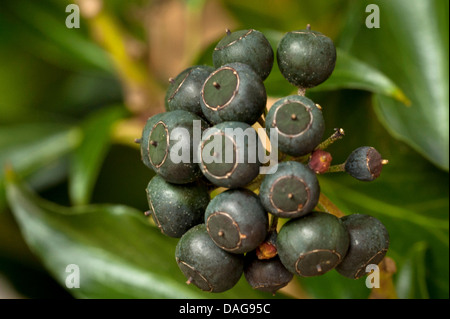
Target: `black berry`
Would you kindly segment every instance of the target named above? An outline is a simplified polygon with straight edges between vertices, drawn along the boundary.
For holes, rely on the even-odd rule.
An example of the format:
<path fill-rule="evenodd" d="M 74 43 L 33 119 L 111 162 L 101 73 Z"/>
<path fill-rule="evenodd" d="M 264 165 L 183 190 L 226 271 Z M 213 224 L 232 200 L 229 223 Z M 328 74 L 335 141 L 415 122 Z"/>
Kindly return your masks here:
<path fill-rule="evenodd" d="M 238 122 L 224 122 L 216 125 L 205 131 L 202 141 L 198 148 L 201 171 L 207 179 L 217 186 L 232 188 L 243 187 L 253 180 L 259 173 L 260 162 L 258 157 L 259 139 L 256 130 L 246 123 Z"/>
<path fill-rule="evenodd" d="M 187 231 L 194 226 L 203 223 L 204 213 L 210 199 L 209 194 L 205 186 L 200 184 L 187 184 L 179 185 L 166 182 L 162 177 L 155 175 L 149 183 L 146 189 L 149 206 L 149 211 L 156 225 L 158 226 L 162 233 L 170 237 L 179 238 Z"/>
<path fill-rule="evenodd" d="M 266 175 L 260 187 L 260 198 L 263 205 L 269 212 L 276 216 L 288 218 L 296 218 L 307 214 L 311 212 L 317 204 L 320 194 L 320 187 L 316 175 L 306 166 L 300 163 L 292 161 L 288 161 L 277 164 L 275 173 Z"/>
<path fill-rule="evenodd" d="M 243 272 L 244 262 L 244 255 L 233 254 L 219 248 L 212 240 L 208 234 L 203 223 L 192 228 L 181 237 L 177 245 L 175 254 L 177 264 L 187 279 L 188 284 L 193 284 L 202 290 L 216 293 L 225 291 L 231 289 L 239 280 Z"/>
<path fill-rule="evenodd" d="M 278 149 L 284 153 L 294 156 L 300 156 L 305 155 L 313 151 L 321 141 L 323 136 L 325 127 L 324 120 L 321 110 L 313 101 L 306 97 L 297 95 L 291 95 L 278 100 L 273 104 L 268 113 L 266 119 L 266 128 L 270 137 L 270 129 L 275 129 L 278 136 Z"/>
<path fill-rule="evenodd" d="M 256 122 L 263 112 L 266 105 L 267 97 L 264 85 L 260 77 L 255 73 L 251 67 L 245 64 L 236 62 L 227 64 L 214 71 L 206 80 L 202 88 L 200 101 L 203 113 L 210 123 L 215 124 L 226 121 L 238 121 L 252 124 Z"/>
<path fill-rule="evenodd" d="M 205 216 L 205 222 L 208 233 L 214 242 L 221 248 L 229 252 L 236 253 L 244 253 L 253 250 L 265 239 L 268 229 L 268 216 L 257 195 L 246 189 L 233 189 L 221 193 L 213 198 L 206 209 Z"/>
<path fill-rule="evenodd" d="M 377 265 L 384 258 L 389 246 L 389 235 L 387 230 L 383 224 L 376 218 L 368 215 L 358 214 L 353 214 L 342 217 L 341 219 L 349 234 L 350 240 L 349 249 L 344 259 L 336 268 L 339 273 L 345 276 L 356 280 L 366 274 L 366 265 L 373 264 Z"/>
<path fill-rule="evenodd" d="M 158 122 L 165 113 L 158 113 L 148 118 L 145 125 L 143 129 L 142 136 L 139 140 L 140 148 L 141 159 L 144 164 L 145 165 L 150 168 L 152 168 L 152 165 L 149 156 L 149 150 L 150 134 L 153 128 Z"/>
<path fill-rule="evenodd" d="M 207 77 L 214 71 L 213 67 L 202 65 L 196 65 L 188 68 L 184 70 L 175 78 L 170 81 L 171 82 L 165 96 L 165 103 L 167 111 L 180 110 L 185 110 L 197 114 L 195 115 L 203 116 L 200 104 L 200 97 L 203 84 Z"/>
<path fill-rule="evenodd" d="M 348 249 L 349 243 L 349 235 L 342 221 L 333 215 L 327 213 L 317 212 L 313 212 L 310 214 L 300 218 L 290 220 L 283 225 L 278 235 L 277 244 L 278 254 L 283 265 L 291 272 L 305 277 L 321 275 L 336 267 L 344 258 Z"/>
<path fill-rule="evenodd" d="M 217 68 L 229 63 L 238 62 L 249 65 L 260 77 L 264 81 L 270 73 L 274 62 L 274 52 L 267 38 L 260 32 L 251 28 L 250 30 L 241 30 L 233 32 L 227 32 L 227 34 L 216 46 L 213 53 L 213 65 Z"/>
<path fill-rule="evenodd" d="M 292 84 L 301 88 L 310 88 L 318 85 L 325 81 L 330 76 L 334 69 L 336 61 L 336 50 L 333 41 L 328 37 L 317 31 L 313 31 L 308 28 L 303 30 L 292 31 L 285 34 L 278 45 L 277 52 L 277 60 L 279 69 L 285 78 Z"/>
<path fill-rule="evenodd" d="M 196 141 L 194 137 L 194 128 L 197 123 L 200 130 L 204 130 L 208 124 L 201 118 L 193 113 L 182 110 L 177 110 L 168 112 L 156 116 L 156 120 L 149 120 L 144 130 L 144 135 L 142 139 L 141 147 L 144 159 L 144 163 L 148 163 L 150 168 L 160 175 L 168 182 L 180 184 L 189 183 L 195 181 L 202 175 L 197 163 L 193 159 L 193 155 L 200 141 Z M 187 134 L 175 134 L 175 132 L 183 132 Z M 177 131 L 173 130 L 181 129 Z"/>
<path fill-rule="evenodd" d="M 268 259 L 262 260 L 257 258 L 255 251 L 253 251 L 246 254 L 244 268 L 244 275 L 248 283 L 255 289 L 275 294 L 275 292 L 284 287 L 292 280 L 293 274 L 287 270 L 281 262 L 278 256 Z"/>
<path fill-rule="evenodd" d="M 372 181 L 380 176 L 382 170 L 383 162 L 384 162 L 379 152 L 375 148 L 367 146 L 363 146 L 356 149 L 349 155 L 345 163 L 345 171 L 353 177 L 359 180 L 364 181 Z"/>

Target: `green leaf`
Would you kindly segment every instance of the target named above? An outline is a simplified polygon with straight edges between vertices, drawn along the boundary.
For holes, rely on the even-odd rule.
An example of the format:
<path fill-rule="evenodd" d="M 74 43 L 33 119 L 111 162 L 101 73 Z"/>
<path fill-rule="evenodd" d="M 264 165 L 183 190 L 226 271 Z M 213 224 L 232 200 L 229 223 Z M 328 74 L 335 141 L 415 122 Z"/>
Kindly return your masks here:
<path fill-rule="evenodd" d="M 307 24 L 311 25 L 312 29 L 316 30 L 328 35 L 333 38 L 339 31 L 341 25 L 345 22 L 344 18 L 347 11 L 348 1 L 310 1 L 284 0 L 280 3 L 275 4 L 268 2 L 262 2 L 259 0 L 248 0 L 244 1 L 236 0 L 227 0 L 222 3 L 233 16 L 239 28 L 253 28 L 261 31 L 266 28 L 271 28 L 279 31 L 283 33 L 295 30 L 305 29 Z"/>
<path fill-rule="evenodd" d="M 332 270 L 321 276 L 304 278 L 302 277 L 297 277 L 305 291 L 312 297 L 316 299 L 367 299 L 371 291 L 366 286 L 364 277 L 359 280 L 355 280 L 347 278 L 341 275 L 336 270 Z"/>
<path fill-rule="evenodd" d="M 68 290 L 75 296 L 81 298 L 262 298 L 271 296 L 252 289 L 243 279 L 232 289 L 222 294 L 212 294 L 204 292 L 192 285 L 185 285 L 186 279 L 178 268 L 174 256 L 177 240 L 162 235 L 158 229 L 150 224 L 141 212 L 127 206 L 115 205 L 102 205 L 80 206 L 72 208 L 62 207 L 39 198 L 22 185 L 10 172 L 8 180 L 7 191 L 8 201 L 25 239 L 32 250 L 41 259 L 45 266 L 63 287 L 70 272 L 66 272 L 66 266 L 74 264 L 80 268 L 80 287 Z"/>
<path fill-rule="evenodd" d="M 76 147 L 80 140 L 80 130 L 64 125 L 52 123 L 38 123 L 32 124 L 9 125 L 0 127 L 0 212 L 5 205 L 4 181 L 4 168 L 8 166 L 12 167 L 22 177 L 26 177 L 42 168 L 53 164 L 64 155 L 68 153 Z M 53 176 L 49 175 L 45 177 L 51 180 Z M 41 178 L 40 183 L 46 184 Z"/>
<path fill-rule="evenodd" d="M 17 2 L 5 2 L 6 6 L 0 12 L 0 26 L 4 26 L 10 33 L 4 34 L 9 40 L 14 41 L 24 49 L 50 62 L 64 67 L 64 68 L 77 70 L 81 67 L 87 67 L 97 69 L 111 73 L 114 69 L 113 65 L 106 53 L 102 48 L 89 38 L 88 30 L 86 21 L 81 21 L 79 29 L 70 29 L 66 27 L 65 20 L 70 13 L 65 13 L 65 6 L 70 2 L 38 1 L 32 1 L 25 4 Z M 9 38 L 12 33 L 15 37 Z"/>
<path fill-rule="evenodd" d="M 343 89 L 358 89 L 380 94 L 393 98 L 401 102 L 407 106 L 411 103 L 398 86 L 381 72 L 362 61 L 357 59 L 341 49 L 337 48 L 337 60 L 335 68 L 330 78 L 312 90 L 317 91 Z"/>
<path fill-rule="evenodd" d="M 429 295 L 426 280 L 426 264 L 425 260 L 427 245 L 425 242 L 416 242 L 409 251 L 407 259 L 399 271 L 396 282 L 396 289 L 399 298 L 406 299 L 428 299 Z"/>
<path fill-rule="evenodd" d="M 93 114 L 85 121 L 81 127 L 83 134 L 83 138 L 80 145 L 74 152 L 72 158 L 72 163 L 69 174 L 69 192 L 71 200 L 73 204 L 87 204 L 90 200 L 93 189 L 103 161 L 106 155 L 110 145 L 111 130 L 114 123 L 125 115 L 124 107 L 118 106 L 104 109 Z"/>
<path fill-rule="evenodd" d="M 401 103 L 385 96 L 377 95 L 374 100 L 376 114 L 390 133 L 395 137 L 407 143 L 422 155 L 440 168 L 449 171 L 449 35 L 449 5 L 448 1 L 438 1 L 404 0 L 388 1 L 384 0 L 376 2 L 380 9 L 380 29 L 369 29 L 365 26 L 364 19 L 368 14 L 364 12 L 364 8 L 370 1 L 360 2 L 353 13 L 362 18 L 351 20 L 352 25 L 347 28 L 358 30 L 357 34 L 351 34 L 353 45 L 350 46 L 349 52 L 382 72 L 398 85 L 405 94 L 411 101 L 411 107 L 406 108 Z"/>

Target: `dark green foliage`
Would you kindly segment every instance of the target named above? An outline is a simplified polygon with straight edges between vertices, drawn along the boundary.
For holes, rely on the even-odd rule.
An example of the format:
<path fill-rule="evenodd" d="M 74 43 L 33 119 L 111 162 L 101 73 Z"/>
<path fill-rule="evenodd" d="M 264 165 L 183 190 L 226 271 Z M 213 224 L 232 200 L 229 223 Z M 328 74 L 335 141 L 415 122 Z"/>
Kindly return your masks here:
<path fill-rule="evenodd" d="M 146 190 L 150 211 L 149 211 L 156 225 L 158 226 L 162 233 L 170 237 L 179 238 L 187 231 L 194 226 L 203 222 L 204 212 L 209 202 L 210 198 L 205 185 L 201 184 L 186 184 L 180 185 L 168 183 L 159 175 L 155 175 L 150 181 Z"/>
<path fill-rule="evenodd" d="M 268 227 L 268 216 L 257 195 L 246 189 L 233 189 L 221 193 L 212 199 L 206 210 L 204 218 L 206 227 L 210 236 L 219 247 L 231 253 L 243 253 L 248 252 L 256 248 L 266 238 Z"/>
<path fill-rule="evenodd" d="M 238 281 L 243 273 L 244 259 L 244 255 L 232 254 L 220 249 L 211 239 L 207 232 L 204 224 L 200 224 L 192 228 L 182 236 L 177 245 L 175 255 L 177 263 L 179 267 L 188 280 L 187 283 L 191 283 L 205 291 L 219 293 L 231 289 Z"/>

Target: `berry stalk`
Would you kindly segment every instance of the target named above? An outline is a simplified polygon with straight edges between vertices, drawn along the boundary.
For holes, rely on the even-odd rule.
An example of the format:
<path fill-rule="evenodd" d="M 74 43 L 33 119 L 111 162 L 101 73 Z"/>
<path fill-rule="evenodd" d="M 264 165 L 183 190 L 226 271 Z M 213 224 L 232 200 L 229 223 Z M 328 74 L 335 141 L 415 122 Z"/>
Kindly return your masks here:
<path fill-rule="evenodd" d="M 317 150 L 324 150 L 336 141 L 341 139 L 344 137 L 345 133 L 343 129 L 341 128 L 334 128 L 335 132 L 328 138 L 317 146 L 316 149 Z"/>
<path fill-rule="evenodd" d="M 326 172 L 326 173 L 339 172 L 344 172 L 345 170 L 345 163 L 340 163 L 342 164 L 331 165 L 327 171 Z"/>
<path fill-rule="evenodd" d="M 317 206 L 320 210 L 333 215 L 339 218 L 345 216 L 345 215 L 329 198 L 322 193 L 321 193 L 319 197 L 319 201 Z"/>

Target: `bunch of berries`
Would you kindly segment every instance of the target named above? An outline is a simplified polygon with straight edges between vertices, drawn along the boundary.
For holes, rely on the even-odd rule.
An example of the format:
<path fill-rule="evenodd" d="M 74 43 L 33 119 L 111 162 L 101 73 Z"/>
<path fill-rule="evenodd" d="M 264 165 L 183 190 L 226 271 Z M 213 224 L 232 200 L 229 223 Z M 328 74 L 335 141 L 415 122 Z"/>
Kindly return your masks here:
<path fill-rule="evenodd" d="M 374 147 L 363 146 L 352 152 L 344 164 L 330 166 L 332 158 L 325 148 L 344 135 L 343 129 L 336 129 L 332 136 L 322 141 L 325 128 L 321 107 L 305 96 L 305 90 L 323 83 L 335 69 L 336 50 L 332 40 L 309 26 L 305 29 L 286 33 L 277 46 L 277 64 L 283 76 L 298 89 L 298 94 L 284 97 L 278 100 L 266 111 L 267 97 L 264 81 L 271 72 L 274 62 L 274 51 L 263 33 L 253 29 L 230 32 L 217 44 L 213 53 L 213 67 L 200 65 L 190 67 L 171 80 L 165 98 L 166 112 L 152 116 L 147 121 L 140 139 L 142 162 L 156 173 L 146 189 L 150 209 L 147 213 L 166 236 L 180 238 L 176 248 L 175 258 L 188 283 L 208 292 L 223 292 L 233 287 L 243 275 L 253 288 L 273 293 L 288 284 L 294 276 L 318 276 L 335 269 L 344 276 L 356 279 L 364 275 L 367 264 L 378 264 L 384 257 L 389 245 L 389 235 L 382 223 L 373 217 L 359 214 L 348 215 L 341 218 L 318 210 L 320 190 L 317 174 L 333 171 L 344 171 L 363 182 L 377 179 L 385 162 Z M 270 152 L 276 154 L 277 164 L 268 166 L 263 159 Z M 259 122 L 264 129 L 265 137 L 261 138 L 255 128 Z M 263 146 L 262 139 L 269 139 L 268 146 Z M 278 222 L 279 218 L 286 219 L 281 227 Z"/>

